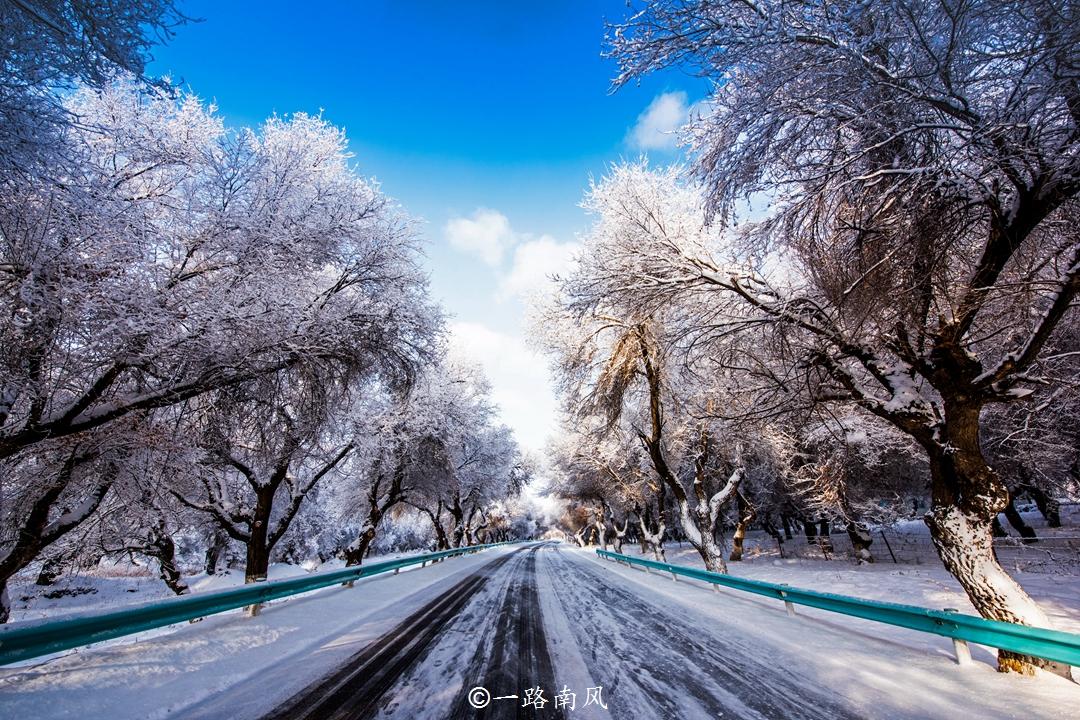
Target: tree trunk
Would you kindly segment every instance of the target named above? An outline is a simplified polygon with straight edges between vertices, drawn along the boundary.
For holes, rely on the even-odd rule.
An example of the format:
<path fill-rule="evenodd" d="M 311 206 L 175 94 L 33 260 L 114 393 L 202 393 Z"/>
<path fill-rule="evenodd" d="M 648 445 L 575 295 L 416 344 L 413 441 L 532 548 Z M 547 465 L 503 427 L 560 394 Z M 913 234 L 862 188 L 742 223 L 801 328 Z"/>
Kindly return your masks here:
<path fill-rule="evenodd" d="M 453 544 L 452 547 L 457 548 L 461 547 L 464 537 L 465 532 L 464 521 L 464 511 L 461 505 L 459 493 L 455 493 L 453 499 L 453 504 L 447 507 L 454 521 L 454 527 L 452 537 Z"/>
<path fill-rule="evenodd" d="M 252 528 L 252 536 L 246 547 L 245 583 L 249 583 L 266 580 L 268 572 L 269 558 L 269 549 L 266 544 L 266 535 L 265 526 Z"/>
<path fill-rule="evenodd" d="M 372 542 L 376 535 L 377 519 L 374 525 L 370 520 L 361 531 L 356 539 L 345 549 L 344 554 L 347 567 L 356 566 L 361 564 L 369 549 Z"/>
<path fill-rule="evenodd" d="M 43 550 L 75 528 L 95 511 L 119 473 L 119 464 L 128 455 L 124 452 L 106 466 L 100 479 L 74 511 L 60 513 L 53 521 L 48 520 L 55 504 L 70 481 L 75 468 L 83 462 L 87 462 L 90 456 L 76 456 L 73 452 L 64 465 L 56 479 L 39 494 L 26 517 L 17 528 L 16 539 L 13 547 L 0 557 L 0 625 L 9 620 L 10 602 L 7 588 L 11 577 L 35 560 Z"/>
<path fill-rule="evenodd" d="M 1021 489 L 1029 495 L 1034 501 L 1040 512 L 1047 521 L 1047 526 L 1053 528 L 1061 527 L 1060 510 L 1060 505 L 1058 501 L 1048 495 L 1039 487 L 1033 483 L 1028 483 L 1021 486 Z"/>
<path fill-rule="evenodd" d="M 212 575 L 216 574 L 217 566 L 222 552 L 225 548 L 227 544 L 227 536 L 218 529 L 215 529 L 209 540 L 205 554 L 204 569 L 207 575 Z"/>
<path fill-rule="evenodd" d="M 607 551 L 607 530 L 605 514 L 606 506 L 602 501 L 593 511 L 593 522 L 598 542 L 602 550 Z"/>
<path fill-rule="evenodd" d="M 621 529 L 612 515 L 612 524 L 614 528 L 614 537 L 613 541 L 614 551 L 619 554 L 623 554 L 623 546 L 624 540 L 630 526 L 630 515 L 628 512 Z"/>
<path fill-rule="evenodd" d="M 819 523 L 820 531 L 819 529 L 818 542 L 827 560 L 833 552 L 833 547 L 831 541 L 831 534 L 830 521 L 826 518 L 822 518 Z"/>
<path fill-rule="evenodd" d="M 655 560 L 666 563 L 666 555 L 663 543 L 666 525 L 663 519 L 663 493 L 658 493 L 658 505 L 661 509 L 658 514 L 658 518 L 654 520 L 651 505 L 646 505 L 643 512 L 637 511 L 640 540 L 641 554 L 645 554 L 647 549 L 651 549 Z"/>
<path fill-rule="evenodd" d="M 729 561 L 734 562 L 741 561 L 743 556 L 745 535 L 749 525 L 754 519 L 756 514 L 754 509 L 741 492 L 736 492 L 738 519 L 733 537 L 733 544 L 732 551 L 729 557 Z"/>
<path fill-rule="evenodd" d="M 256 491 L 256 502 L 253 510 L 250 531 L 246 546 L 245 583 L 249 583 L 266 580 L 268 571 L 269 557 L 271 548 L 268 543 L 269 521 L 272 508 L 273 496 L 277 486 L 267 485 L 259 487 Z"/>
<path fill-rule="evenodd" d="M 35 584 L 41 586 L 50 586 L 54 584 L 56 579 L 62 574 L 62 559 L 58 556 L 53 556 L 45 560 L 37 577 Z"/>
<path fill-rule="evenodd" d="M 160 532 L 153 535 L 153 555 L 159 562 L 159 576 L 176 595 L 183 595 L 189 592 L 189 588 L 182 580 L 182 575 L 175 562 L 175 545 L 172 539 L 167 533 Z"/>
<path fill-rule="evenodd" d="M 945 568 L 957 578 L 977 611 L 985 618 L 1037 627 L 1050 627 L 1047 616 L 1014 579 L 1006 573 L 999 563 L 992 545 L 992 523 L 1010 500 L 1007 487 L 985 461 L 978 439 L 978 407 L 963 406 L 955 409 L 953 418 L 947 415 L 946 433 L 941 442 L 927 445 L 932 479 L 932 507 L 924 518 Z M 998 651 L 998 670 L 1031 674 L 1036 666 L 1066 677 L 1072 677 L 1068 666 L 1004 651 Z"/>
<path fill-rule="evenodd" d="M 722 549 L 715 539 L 713 528 L 706 515 L 708 508 L 690 508 L 688 500 L 679 498 L 678 505 L 682 529 L 686 536 L 688 541 L 699 553 L 707 571 L 727 574 L 727 567 Z"/>
<path fill-rule="evenodd" d="M 762 524 L 764 531 L 776 541 L 780 558 L 785 558 L 784 547 L 784 538 L 779 528 L 776 527 L 770 513 L 766 513 L 765 517 Z"/>
<path fill-rule="evenodd" d="M 1015 495 L 1010 493 L 1007 505 L 1004 510 L 1005 517 L 1013 528 L 1019 533 L 1026 543 L 1037 542 L 1037 536 L 1035 530 L 1028 525 L 1023 519 L 1015 505 Z"/>
<path fill-rule="evenodd" d="M 436 551 L 440 551 L 450 549 L 450 542 L 441 520 L 442 513 L 444 509 L 443 501 L 439 498 L 435 512 L 425 507 L 412 503 L 408 503 L 427 515 L 431 521 L 436 537 Z"/>
<path fill-rule="evenodd" d="M 868 528 L 860 523 L 849 521 L 846 530 L 853 547 L 854 554 L 858 562 L 874 563 L 874 559 L 869 549 L 873 540 Z"/>

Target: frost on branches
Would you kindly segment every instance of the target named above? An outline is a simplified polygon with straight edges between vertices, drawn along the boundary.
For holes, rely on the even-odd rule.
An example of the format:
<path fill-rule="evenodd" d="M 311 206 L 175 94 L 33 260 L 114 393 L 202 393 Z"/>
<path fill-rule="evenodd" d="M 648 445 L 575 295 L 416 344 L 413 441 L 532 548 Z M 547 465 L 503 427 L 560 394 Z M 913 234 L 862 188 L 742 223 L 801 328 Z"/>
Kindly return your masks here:
<path fill-rule="evenodd" d="M 272 546 L 289 524 L 269 526 L 267 505 L 285 487 L 287 505 L 299 504 L 325 465 L 347 450 L 348 438 L 332 442 L 318 422 L 335 395 L 376 376 L 389 385 L 406 386 L 430 355 L 441 318 L 428 299 L 411 225 L 374 185 L 351 169 L 343 134 L 320 118 L 301 114 L 269 120 L 257 130 L 226 131 L 212 110 L 190 96 L 175 98 L 128 81 L 97 90 L 85 89 L 69 98 L 68 111 L 77 119 L 55 150 L 64 183 L 46 183 L 16 173 L 4 178 L 0 228 L 4 241 L 0 285 L 11 310 L 0 323 L 0 458 L 6 478 L 0 580 L 6 580 L 95 510 L 127 465 L 134 451 L 119 438 L 144 434 L 158 423 L 201 434 L 192 443 L 214 460 L 199 467 L 220 466 L 227 476 L 197 479 L 203 495 L 179 494 L 189 503 L 212 514 L 232 537 L 249 543 L 253 573 L 264 573 L 260 543 Z M 228 477 L 245 477 L 257 500 L 249 518 L 217 484 Z M 202 412 L 218 418 L 201 432 L 193 418 Z M 249 448 L 264 458 L 241 457 Z"/>
<path fill-rule="evenodd" d="M 1080 286 L 1080 240 L 1077 236 L 1077 194 L 1080 190 L 1080 85 L 1076 82 L 1080 28 L 1075 5 L 1061 0 L 951 4 L 901 0 L 881 2 L 729 2 L 658 0 L 610 32 L 610 52 L 621 64 L 620 84 L 667 65 L 686 65 L 717 81 L 706 115 L 692 123 L 688 135 L 704 206 L 717 226 L 731 225 L 738 200 L 752 196 L 773 202 L 768 219 L 739 228 L 732 243 L 704 248 L 700 236 L 653 227 L 626 239 L 609 262 L 604 289 L 635 298 L 640 308 L 659 308 L 679 295 L 698 308 L 699 350 L 742 333 L 748 358 L 740 361 L 774 398 L 805 397 L 813 403 L 849 403 L 890 423 L 921 446 L 931 465 L 932 505 L 926 519 L 941 557 L 984 617 L 1045 626 L 1046 616 L 999 566 L 990 545 L 991 521 L 1008 504 L 1009 488 L 988 461 L 981 442 L 984 413 L 990 407 L 1053 396 L 1054 381 L 1046 366 L 1057 329 L 1076 321 L 1073 303 Z M 1001 669 L 1028 670 L 1033 660 L 1000 653 Z M 766 352 L 783 362 L 763 363 Z"/>

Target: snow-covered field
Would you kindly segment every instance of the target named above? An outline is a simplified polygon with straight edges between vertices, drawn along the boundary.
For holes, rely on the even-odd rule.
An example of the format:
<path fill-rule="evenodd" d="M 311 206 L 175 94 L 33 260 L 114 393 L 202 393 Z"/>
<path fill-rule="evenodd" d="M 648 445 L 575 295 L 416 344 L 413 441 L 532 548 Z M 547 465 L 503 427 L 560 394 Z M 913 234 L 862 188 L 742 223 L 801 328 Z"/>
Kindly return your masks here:
<path fill-rule="evenodd" d="M 47 619 L 53 619 L 74 613 L 109 610 L 132 604 L 175 597 L 149 566 L 122 564 L 110 566 L 105 565 L 89 570 L 77 571 L 58 577 L 51 586 L 35 585 L 36 569 L 17 575 L 11 587 L 12 608 L 11 622 Z M 244 583 L 243 569 L 220 570 L 216 575 L 204 574 L 186 575 L 182 578 L 192 592 L 205 592 L 238 587 Z M 317 571 L 328 571 L 344 567 L 343 560 L 336 559 L 317 565 L 301 566 L 279 563 L 269 566 L 268 580 L 277 580 Z M 417 551 L 370 556 L 365 562 L 371 563 L 404 557 L 422 552 Z"/>

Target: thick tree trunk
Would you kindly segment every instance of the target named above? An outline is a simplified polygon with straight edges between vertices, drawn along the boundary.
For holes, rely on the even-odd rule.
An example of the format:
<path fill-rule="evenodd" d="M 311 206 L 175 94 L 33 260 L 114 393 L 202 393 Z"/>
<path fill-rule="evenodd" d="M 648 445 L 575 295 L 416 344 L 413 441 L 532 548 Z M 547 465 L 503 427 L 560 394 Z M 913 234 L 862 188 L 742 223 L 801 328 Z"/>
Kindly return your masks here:
<path fill-rule="evenodd" d="M 928 447 L 932 480 L 932 507 L 925 517 L 932 539 L 946 569 L 957 578 L 977 611 L 985 618 L 1037 627 L 1050 627 L 1047 616 L 1022 588 L 999 564 L 992 543 L 992 523 L 1010 500 L 1007 487 L 984 460 L 978 438 L 978 422 L 979 408 L 964 406 L 955 410 L 946 427 L 948 431 L 942 442 Z M 1031 674 L 1036 666 L 1061 675 L 1071 677 L 1069 666 L 999 650 L 998 659 L 999 670 Z"/>
<path fill-rule="evenodd" d="M 579 547 L 584 548 L 586 547 L 585 535 L 589 528 L 589 526 L 585 526 L 580 529 L 573 536 L 575 540 Z"/>
<path fill-rule="evenodd" d="M 448 508 L 454 523 L 454 527 L 452 536 L 453 548 L 460 548 L 464 539 L 465 530 L 464 521 L 464 511 L 461 505 L 460 497 L 456 492 L 452 504 Z"/>
<path fill-rule="evenodd" d="M 252 515 L 250 531 L 246 544 L 245 583 L 249 583 L 266 580 L 268 571 L 269 559 L 271 547 L 268 542 L 269 522 L 276 485 L 266 485 L 259 487 L 256 491 L 256 500 Z"/>
<path fill-rule="evenodd" d="M 268 572 L 269 558 L 269 549 L 266 544 L 266 534 L 264 529 L 260 532 L 260 528 L 253 528 L 252 537 L 246 545 L 245 583 L 249 583 L 266 580 Z"/>
<path fill-rule="evenodd" d="M 441 522 L 441 518 L 437 518 L 433 520 L 436 537 L 437 546 L 439 550 L 447 550 L 451 547 L 449 538 Z"/>
<path fill-rule="evenodd" d="M 182 580 L 182 575 L 175 562 L 175 545 L 170 536 L 166 534 L 159 534 L 155 537 L 154 556 L 159 562 L 159 575 L 172 592 L 178 595 L 183 595 L 189 592 L 189 588 Z"/>
<path fill-rule="evenodd" d="M 612 523 L 614 530 L 613 547 L 615 553 L 623 554 L 623 544 L 630 525 L 630 515 L 628 512 L 621 529 L 612 515 Z"/>
<path fill-rule="evenodd" d="M 376 534 L 377 521 L 373 525 L 370 520 L 361 531 L 357 537 L 343 552 L 347 567 L 360 565 L 367 554 Z"/>
<path fill-rule="evenodd" d="M 722 547 L 716 541 L 711 523 L 700 508 L 690 509 L 687 499 L 679 499 L 678 506 L 682 529 L 686 536 L 688 541 L 699 553 L 707 571 L 727 574 L 727 568 Z"/>

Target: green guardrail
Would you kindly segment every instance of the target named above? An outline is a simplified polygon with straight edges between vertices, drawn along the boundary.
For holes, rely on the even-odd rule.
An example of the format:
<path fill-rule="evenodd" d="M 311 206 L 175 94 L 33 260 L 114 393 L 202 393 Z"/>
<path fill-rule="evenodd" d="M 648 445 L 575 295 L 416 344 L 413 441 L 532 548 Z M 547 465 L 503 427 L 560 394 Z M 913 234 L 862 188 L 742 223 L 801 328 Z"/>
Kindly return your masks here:
<path fill-rule="evenodd" d="M 948 610 L 942 611 L 907 605 L 868 600 L 808 590 L 716 573 L 705 570 L 628 556 L 598 549 L 597 556 L 630 565 L 636 565 L 698 580 L 717 586 L 728 587 L 783 601 L 789 613 L 794 614 L 794 603 L 869 620 L 953 638 L 958 663 L 964 664 L 970 661 L 967 641 L 1025 655 L 1080 667 L 1080 634 L 985 619 Z"/>
<path fill-rule="evenodd" d="M 101 613 L 81 614 L 53 621 L 19 623 L 0 628 L 0 665 L 11 663 L 194 619 L 246 606 L 256 606 L 269 601 L 339 584 L 350 583 L 361 578 L 398 570 L 403 568 L 512 543 L 503 542 L 471 546 L 278 580 L 253 583 L 237 588 L 182 596 Z"/>

